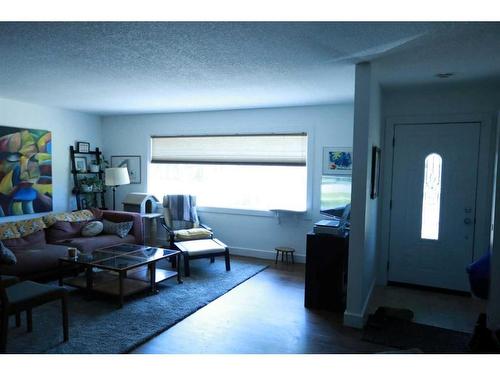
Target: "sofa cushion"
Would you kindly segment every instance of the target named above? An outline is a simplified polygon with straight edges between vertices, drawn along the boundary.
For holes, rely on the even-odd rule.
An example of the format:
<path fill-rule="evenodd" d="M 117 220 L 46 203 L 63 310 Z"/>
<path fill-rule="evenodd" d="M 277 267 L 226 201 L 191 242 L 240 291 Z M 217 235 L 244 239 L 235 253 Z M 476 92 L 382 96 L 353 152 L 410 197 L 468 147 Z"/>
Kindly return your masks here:
<path fill-rule="evenodd" d="M 47 244 L 39 246 L 35 246 L 30 249 L 18 250 L 13 250 L 17 259 L 17 263 L 14 265 L 0 265 L 0 274 L 21 276 L 22 277 L 40 273 L 52 270 L 57 270 L 59 266 L 59 258 L 67 255 L 67 247 Z"/>
<path fill-rule="evenodd" d="M 61 245 L 75 247 L 79 250 L 84 253 L 90 253 L 95 250 L 101 248 L 119 244 L 124 243 L 136 243 L 136 238 L 132 235 L 128 235 L 123 238 L 118 237 L 117 235 L 111 234 L 103 234 L 93 237 L 76 237 L 71 239 L 59 241 L 56 244 Z"/>
<path fill-rule="evenodd" d="M 15 222 L 6 222 L 0 224 L 0 240 L 11 239 L 19 238 L 22 236 L 21 235 L 18 230 L 16 225 Z"/>
<path fill-rule="evenodd" d="M 0 264 L 11 265 L 13 265 L 17 263 L 17 259 L 14 253 L 8 248 L 4 245 L 2 241 L 0 241 Z"/>
<path fill-rule="evenodd" d="M 61 240 L 68 239 L 75 237 L 80 237 L 80 234 L 83 227 L 88 224 L 88 221 L 73 222 L 65 221 L 57 221 L 46 230 L 47 234 L 47 240 L 50 244 Z"/>
<path fill-rule="evenodd" d="M 47 227 L 49 227 L 59 221 L 72 222 L 86 222 L 95 218 L 93 211 L 89 210 L 80 210 L 80 211 L 60 213 L 58 214 L 50 214 L 43 217 L 43 219 Z"/>
<path fill-rule="evenodd" d="M 103 222 L 103 233 L 110 234 L 114 234 L 120 237 L 121 238 L 123 238 L 128 235 L 133 225 L 133 221 L 119 222 L 114 222 L 104 219 Z"/>
<path fill-rule="evenodd" d="M 42 230 L 47 227 L 46 226 L 46 225 L 43 219 L 44 218 L 33 218 L 35 219 L 22 220 L 15 222 L 16 226 L 22 238 L 26 236 Z"/>
<path fill-rule="evenodd" d="M 212 236 L 212 232 L 206 229 L 202 228 L 191 228 L 193 229 L 188 229 L 178 230 L 174 232 L 174 239 L 177 241 L 184 241 L 200 239 L 204 239 L 211 238 Z"/>
<path fill-rule="evenodd" d="M 2 241 L 8 248 L 12 250 L 16 250 L 20 249 L 21 250 L 33 247 L 34 246 L 42 246 L 46 244 L 45 233 L 44 229 L 23 237 L 12 239 L 6 239 Z"/>
<path fill-rule="evenodd" d="M 99 234 L 103 231 L 103 223 L 99 221 L 96 220 L 94 221 L 89 222 L 85 225 L 84 225 L 81 231 L 81 235 L 84 237 L 91 237 L 95 236 Z"/>

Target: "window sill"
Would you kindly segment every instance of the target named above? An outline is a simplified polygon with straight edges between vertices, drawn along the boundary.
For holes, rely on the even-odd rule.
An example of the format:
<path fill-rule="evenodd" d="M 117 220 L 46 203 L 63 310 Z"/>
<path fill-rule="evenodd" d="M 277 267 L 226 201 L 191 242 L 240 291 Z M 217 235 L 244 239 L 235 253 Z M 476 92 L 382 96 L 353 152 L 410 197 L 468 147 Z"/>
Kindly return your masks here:
<path fill-rule="evenodd" d="M 199 212 L 236 215 L 266 217 L 274 218 L 275 217 L 284 215 L 303 215 L 304 219 L 310 219 L 307 211 L 276 210 L 256 210 L 240 209 L 230 208 L 208 207 L 198 207 L 197 208 Z"/>

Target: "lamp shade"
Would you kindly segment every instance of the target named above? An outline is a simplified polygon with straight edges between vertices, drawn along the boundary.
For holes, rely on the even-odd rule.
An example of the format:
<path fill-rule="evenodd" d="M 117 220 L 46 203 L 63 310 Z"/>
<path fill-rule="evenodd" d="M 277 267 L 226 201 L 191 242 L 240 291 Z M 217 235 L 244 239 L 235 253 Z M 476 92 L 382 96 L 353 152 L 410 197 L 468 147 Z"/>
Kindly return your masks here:
<path fill-rule="evenodd" d="M 129 184 L 130 182 L 129 176 L 127 168 L 106 168 L 105 171 L 105 185 L 108 186 L 116 186 Z"/>

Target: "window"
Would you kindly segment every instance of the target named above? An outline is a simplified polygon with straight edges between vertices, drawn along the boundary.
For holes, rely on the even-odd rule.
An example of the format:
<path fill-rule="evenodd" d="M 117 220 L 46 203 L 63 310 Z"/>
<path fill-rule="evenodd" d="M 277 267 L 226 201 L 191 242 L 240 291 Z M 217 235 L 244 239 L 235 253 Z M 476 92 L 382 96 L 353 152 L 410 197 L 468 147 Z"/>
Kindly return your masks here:
<path fill-rule="evenodd" d="M 441 187 L 442 161 L 441 156 L 435 153 L 431 153 L 425 158 L 424 167 L 423 195 L 422 206 L 421 239 L 438 240 L 439 234 Z"/>
<path fill-rule="evenodd" d="M 197 206 L 258 210 L 283 209 L 305 211 L 307 204 L 307 170 L 306 166 L 307 134 L 270 134 L 264 135 L 185 136 L 177 137 L 152 137 L 152 160 L 148 190 L 159 197 L 168 194 L 192 194 L 197 196 Z"/>
<path fill-rule="evenodd" d="M 343 206 L 351 202 L 351 188 L 352 176 L 338 176 L 322 175 L 321 192 L 321 211 L 327 210 Z"/>

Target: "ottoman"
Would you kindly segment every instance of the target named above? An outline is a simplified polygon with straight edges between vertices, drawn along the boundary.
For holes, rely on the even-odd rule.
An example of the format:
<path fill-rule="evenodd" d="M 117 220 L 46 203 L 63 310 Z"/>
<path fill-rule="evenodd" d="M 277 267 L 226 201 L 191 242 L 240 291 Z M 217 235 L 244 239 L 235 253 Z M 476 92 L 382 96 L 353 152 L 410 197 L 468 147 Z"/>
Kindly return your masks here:
<path fill-rule="evenodd" d="M 193 259 L 209 258 L 212 264 L 216 256 L 225 256 L 225 261 L 226 271 L 230 271 L 230 259 L 229 250 L 227 246 L 219 240 L 214 238 L 215 239 L 205 239 L 177 242 L 173 243 L 175 247 L 180 250 L 184 260 L 184 272 L 186 277 L 190 276 L 190 268 L 189 261 Z"/>

